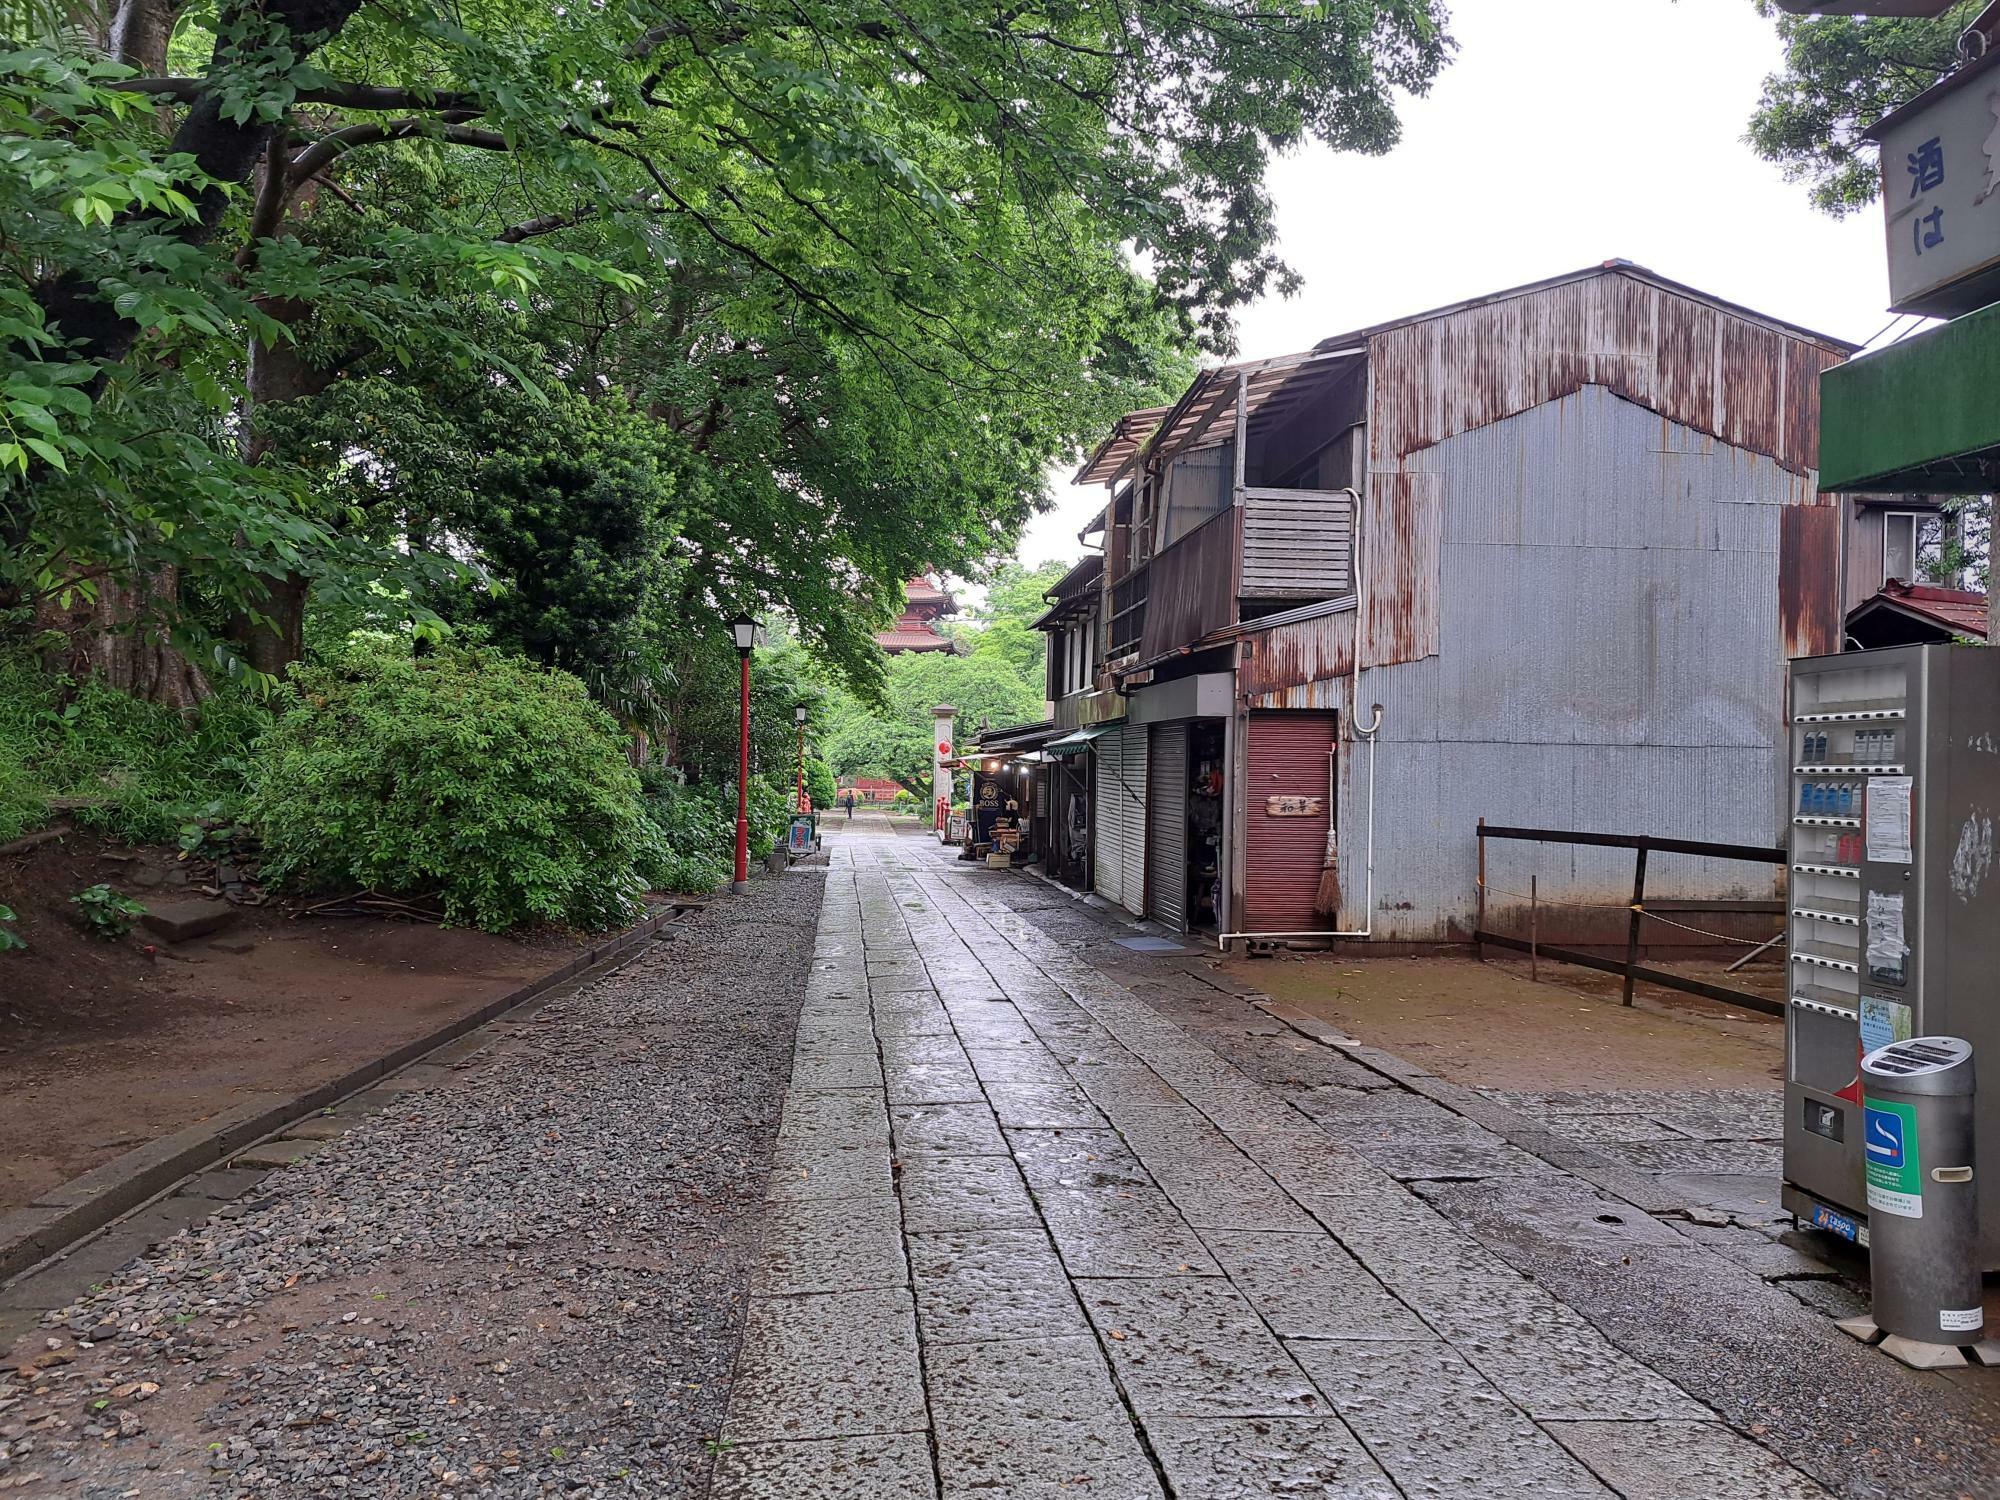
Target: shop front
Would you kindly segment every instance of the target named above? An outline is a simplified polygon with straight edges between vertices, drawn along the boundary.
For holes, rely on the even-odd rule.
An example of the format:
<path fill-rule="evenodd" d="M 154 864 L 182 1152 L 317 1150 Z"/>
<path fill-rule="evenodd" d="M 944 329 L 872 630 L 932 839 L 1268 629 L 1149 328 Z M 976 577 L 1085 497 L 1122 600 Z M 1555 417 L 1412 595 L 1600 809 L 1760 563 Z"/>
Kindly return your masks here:
<path fill-rule="evenodd" d="M 1233 679 L 1225 672 L 1190 676 L 1136 690 L 1128 700 L 1130 720 L 1146 737 L 1143 898 L 1135 910 L 1175 932 L 1221 932 L 1227 901 L 1228 720 Z"/>

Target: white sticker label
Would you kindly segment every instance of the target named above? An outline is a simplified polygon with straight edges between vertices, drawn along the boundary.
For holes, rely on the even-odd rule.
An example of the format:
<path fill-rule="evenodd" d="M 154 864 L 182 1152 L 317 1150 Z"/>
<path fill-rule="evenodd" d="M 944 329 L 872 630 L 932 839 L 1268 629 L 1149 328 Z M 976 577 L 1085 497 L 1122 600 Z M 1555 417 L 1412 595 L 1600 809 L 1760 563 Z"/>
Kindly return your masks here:
<path fill-rule="evenodd" d="M 1870 1185 L 1866 1189 L 1867 1206 L 1871 1212 L 1879 1212 L 1907 1218 L 1923 1218 L 1922 1195 L 1894 1191 Z"/>
<path fill-rule="evenodd" d="M 1941 1330 L 1955 1332 L 1978 1331 L 1984 1328 L 1985 1314 L 1982 1307 L 1960 1310 L 1940 1309 L 1939 1319 Z"/>

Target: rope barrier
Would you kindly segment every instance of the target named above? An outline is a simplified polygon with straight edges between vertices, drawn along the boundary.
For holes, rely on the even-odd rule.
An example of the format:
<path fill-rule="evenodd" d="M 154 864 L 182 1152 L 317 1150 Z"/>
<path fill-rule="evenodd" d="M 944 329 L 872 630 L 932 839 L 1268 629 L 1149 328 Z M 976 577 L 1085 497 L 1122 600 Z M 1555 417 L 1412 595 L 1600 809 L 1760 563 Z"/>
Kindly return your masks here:
<path fill-rule="evenodd" d="M 1761 947 L 1771 942 L 1769 938 L 1752 940 L 1714 932 L 1671 919 L 1648 910 L 1640 903 L 1589 903 L 1542 896 L 1498 887 L 1488 883 L 1484 888 L 1489 894 L 1496 893 L 1539 904 L 1596 910 L 1636 912 L 1644 918 L 1725 943 L 1749 947 Z"/>

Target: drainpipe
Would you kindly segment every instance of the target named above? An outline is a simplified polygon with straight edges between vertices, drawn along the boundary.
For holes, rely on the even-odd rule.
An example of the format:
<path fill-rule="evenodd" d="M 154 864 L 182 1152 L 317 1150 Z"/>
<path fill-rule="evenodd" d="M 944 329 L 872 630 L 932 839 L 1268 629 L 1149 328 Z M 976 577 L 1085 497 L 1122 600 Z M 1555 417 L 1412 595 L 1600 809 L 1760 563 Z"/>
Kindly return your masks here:
<path fill-rule="evenodd" d="M 1377 742 L 1383 719 L 1383 707 L 1379 702 L 1372 705 L 1372 720 L 1365 726 L 1360 723 L 1358 711 L 1362 637 L 1360 613 L 1365 595 L 1361 565 L 1363 559 L 1360 496 L 1351 486 L 1341 490 L 1354 500 L 1355 522 L 1355 562 L 1356 623 L 1348 704 L 1348 724 L 1355 737 L 1366 742 L 1369 750 L 1367 775 L 1368 807 L 1366 830 L 1364 927 L 1351 930 L 1318 930 L 1302 932 L 1226 932 L 1218 934 L 1218 951 L 1226 952 L 1236 939 L 1294 940 L 1299 939 L 1372 938 L 1375 835 L 1375 766 Z M 1329 809 L 1338 810 L 1334 757 L 1328 755 Z"/>

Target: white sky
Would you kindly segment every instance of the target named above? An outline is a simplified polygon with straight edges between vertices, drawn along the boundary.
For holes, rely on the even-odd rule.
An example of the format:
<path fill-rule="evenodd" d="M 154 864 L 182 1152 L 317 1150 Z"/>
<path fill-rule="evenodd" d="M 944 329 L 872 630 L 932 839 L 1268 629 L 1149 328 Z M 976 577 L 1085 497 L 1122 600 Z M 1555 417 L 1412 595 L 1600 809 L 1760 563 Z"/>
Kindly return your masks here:
<path fill-rule="evenodd" d="M 1741 0 L 1455 0 L 1452 28 L 1460 49 L 1428 97 L 1403 103 L 1403 142 L 1385 159 L 1311 149 L 1277 164 L 1272 176 L 1283 254 L 1306 280 L 1299 297 L 1246 308 L 1240 319 L 1243 358 L 1295 351 L 1342 332 L 1618 258 L 1782 319 L 1863 343 L 1889 323 L 1882 223 L 1873 209 L 1837 222 L 1809 207 L 1804 187 L 1785 183 L 1742 139 L 1763 79 L 1780 61 L 1774 26 Z M 1103 488 L 1072 489 L 1066 471 L 1057 485 L 1058 506 L 1030 525 L 1019 556 L 1028 563 L 1081 556 L 1075 532 L 1105 500 Z"/>

